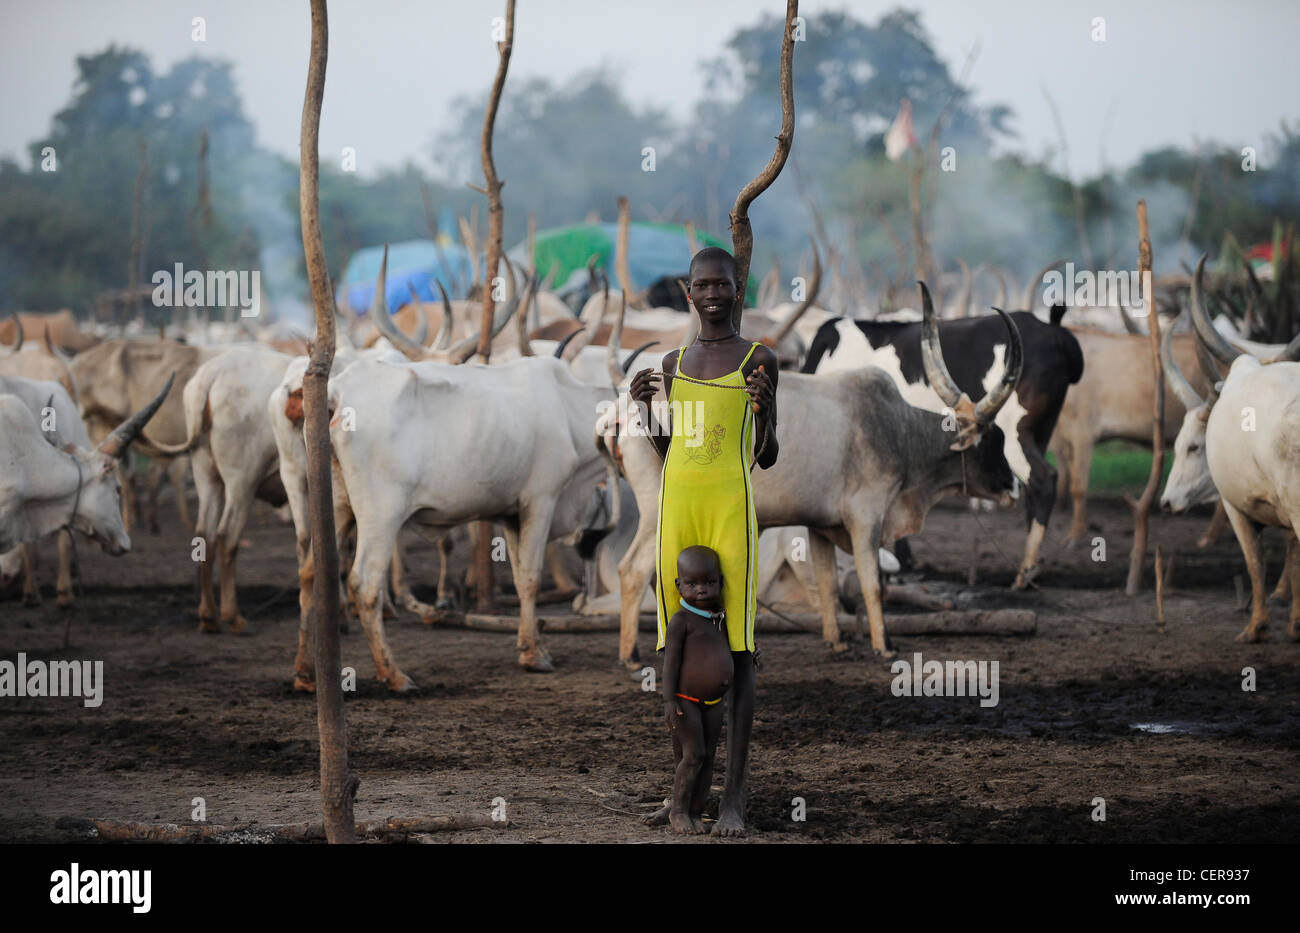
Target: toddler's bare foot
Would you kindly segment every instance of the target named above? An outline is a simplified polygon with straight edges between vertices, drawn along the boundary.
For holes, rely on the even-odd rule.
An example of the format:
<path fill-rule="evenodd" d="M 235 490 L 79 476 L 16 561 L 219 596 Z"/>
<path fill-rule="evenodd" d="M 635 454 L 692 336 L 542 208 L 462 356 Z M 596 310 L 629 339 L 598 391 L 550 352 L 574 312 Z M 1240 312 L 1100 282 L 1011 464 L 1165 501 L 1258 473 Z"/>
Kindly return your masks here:
<path fill-rule="evenodd" d="M 667 825 L 669 821 L 670 806 L 666 805 L 646 816 L 641 821 L 648 826 L 660 826 Z"/>

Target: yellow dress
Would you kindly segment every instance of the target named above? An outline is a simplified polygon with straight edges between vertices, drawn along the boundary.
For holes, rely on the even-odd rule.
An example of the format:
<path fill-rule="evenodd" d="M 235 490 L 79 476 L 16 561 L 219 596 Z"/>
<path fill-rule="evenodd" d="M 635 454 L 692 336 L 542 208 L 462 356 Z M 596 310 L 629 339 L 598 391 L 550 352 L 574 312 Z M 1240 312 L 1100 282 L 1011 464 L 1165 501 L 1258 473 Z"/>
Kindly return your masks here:
<path fill-rule="evenodd" d="M 722 595 L 731 650 L 753 652 L 756 605 L 758 533 L 750 474 L 754 432 L 754 419 L 743 371 L 758 344 L 753 345 L 738 370 L 703 384 L 674 378 L 669 399 L 673 431 L 661 474 L 656 573 L 658 649 L 664 649 L 668 622 L 681 606 L 675 583 L 677 555 L 688 546 L 705 545 L 719 554 L 723 576 Z"/>

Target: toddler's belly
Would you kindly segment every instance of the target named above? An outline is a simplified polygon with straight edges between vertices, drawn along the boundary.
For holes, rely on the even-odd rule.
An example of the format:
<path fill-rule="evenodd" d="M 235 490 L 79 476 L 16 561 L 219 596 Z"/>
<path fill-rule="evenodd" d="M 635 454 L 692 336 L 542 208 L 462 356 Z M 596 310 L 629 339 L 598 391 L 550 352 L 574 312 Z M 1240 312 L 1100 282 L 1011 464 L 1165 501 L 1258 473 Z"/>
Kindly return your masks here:
<path fill-rule="evenodd" d="M 707 639 L 688 640 L 684 647 L 682 663 L 679 676 L 679 692 L 703 700 L 716 698 L 726 693 L 730 686 L 734 674 L 731 650 L 725 638 L 711 637 Z"/>

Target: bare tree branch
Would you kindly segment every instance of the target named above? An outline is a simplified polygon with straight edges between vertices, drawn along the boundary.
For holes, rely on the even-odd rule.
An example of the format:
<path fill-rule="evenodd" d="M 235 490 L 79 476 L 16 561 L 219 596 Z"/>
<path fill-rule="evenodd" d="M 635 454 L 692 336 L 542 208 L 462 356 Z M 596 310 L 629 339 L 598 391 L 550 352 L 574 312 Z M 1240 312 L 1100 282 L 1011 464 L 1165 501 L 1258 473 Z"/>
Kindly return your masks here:
<path fill-rule="evenodd" d="M 748 215 L 749 208 L 753 201 L 775 181 L 787 160 L 794 136 L 795 122 L 792 73 L 794 42 L 793 32 L 798 11 L 798 0 L 787 0 L 780 64 L 780 90 L 782 106 L 782 122 L 774 154 L 762 171 L 741 190 L 730 214 L 730 221 L 737 276 L 737 292 L 732 314 L 733 327 L 738 330 L 745 294 L 753 247 L 753 234 Z"/>

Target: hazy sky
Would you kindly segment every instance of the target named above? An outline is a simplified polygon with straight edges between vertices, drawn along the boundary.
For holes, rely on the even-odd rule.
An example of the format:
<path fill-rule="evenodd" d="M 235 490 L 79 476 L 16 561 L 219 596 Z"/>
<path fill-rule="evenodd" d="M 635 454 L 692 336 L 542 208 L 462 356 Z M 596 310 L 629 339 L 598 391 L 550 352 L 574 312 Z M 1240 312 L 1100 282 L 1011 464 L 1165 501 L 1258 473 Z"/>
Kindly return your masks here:
<path fill-rule="evenodd" d="M 1124 166 L 1143 150 L 1166 144 L 1190 145 L 1194 137 L 1241 146 L 1260 144 L 1264 133 L 1298 116 L 1300 4 L 1292 0 L 1096 0 L 1043 3 L 1030 0 L 918 0 L 900 2 L 803 0 L 802 16 L 846 8 L 868 23 L 899 4 L 918 9 L 940 55 L 955 74 L 976 40 L 982 48 L 970 78 L 978 103 L 1008 103 L 1016 112 L 1019 137 L 1006 147 L 1038 155 L 1055 146 L 1056 132 L 1041 89 L 1046 86 L 1062 111 L 1074 175 L 1096 173 L 1107 112 L 1114 107 L 1105 143 L 1109 164 Z M 160 72 L 194 54 L 231 60 L 245 108 L 264 146 L 296 158 L 308 48 L 309 20 L 307 0 L 0 0 L 0 154 L 25 159 L 25 144 L 48 130 L 52 116 L 69 98 L 75 74 L 74 55 L 100 51 L 112 41 L 142 49 Z M 337 0 L 330 4 L 331 47 L 321 128 L 323 152 L 355 146 L 362 175 L 412 159 L 428 166 L 433 136 L 447 121 L 450 101 L 459 94 L 486 92 L 497 64 L 489 22 L 504 9 L 504 0 Z M 709 58 L 736 27 L 753 23 L 761 11 L 783 12 L 779 0 L 519 0 L 511 80 L 535 74 L 562 81 L 583 70 L 606 64 L 618 75 L 629 98 L 686 115 L 701 83 L 699 61 Z M 191 19 L 206 18 L 207 42 L 191 41 Z M 1093 42 L 1093 18 L 1105 17 L 1106 42 Z"/>

